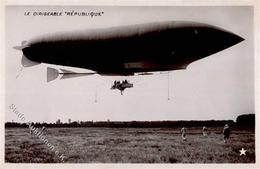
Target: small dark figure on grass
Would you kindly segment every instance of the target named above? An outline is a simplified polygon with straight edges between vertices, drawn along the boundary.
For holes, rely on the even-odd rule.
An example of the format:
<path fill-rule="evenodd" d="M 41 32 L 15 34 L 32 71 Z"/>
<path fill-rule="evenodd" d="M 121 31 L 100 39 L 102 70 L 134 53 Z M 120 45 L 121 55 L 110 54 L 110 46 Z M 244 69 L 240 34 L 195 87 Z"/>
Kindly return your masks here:
<path fill-rule="evenodd" d="M 183 141 L 186 141 L 187 138 L 186 137 L 187 130 L 184 126 L 181 130 L 181 134 Z"/>
<path fill-rule="evenodd" d="M 224 137 L 224 141 L 226 144 L 228 139 L 229 139 L 231 131 L 227 123 L 224 127 L 223 132 Z"/>

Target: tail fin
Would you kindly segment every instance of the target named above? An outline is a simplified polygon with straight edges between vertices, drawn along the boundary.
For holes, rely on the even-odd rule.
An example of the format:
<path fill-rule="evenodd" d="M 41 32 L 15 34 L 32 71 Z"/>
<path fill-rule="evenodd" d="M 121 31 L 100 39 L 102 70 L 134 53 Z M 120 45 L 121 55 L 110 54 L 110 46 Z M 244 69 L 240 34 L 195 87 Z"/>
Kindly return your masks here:
<path fill-rule="evenodd" d="M 41 63 L 33 61 L 30 60 L 23 55 L 22 56 L 21 63 L 23 67 L 30 67 L 41 64 Z"/>
<path fill-rule="evenodd" d="M 14 46 L 13 48 L 17 50 L 21 50 L 25 48 L 26 46 L 27 48 L 27 41 L 22 41 L 21 44 L 21 46 Z"/>

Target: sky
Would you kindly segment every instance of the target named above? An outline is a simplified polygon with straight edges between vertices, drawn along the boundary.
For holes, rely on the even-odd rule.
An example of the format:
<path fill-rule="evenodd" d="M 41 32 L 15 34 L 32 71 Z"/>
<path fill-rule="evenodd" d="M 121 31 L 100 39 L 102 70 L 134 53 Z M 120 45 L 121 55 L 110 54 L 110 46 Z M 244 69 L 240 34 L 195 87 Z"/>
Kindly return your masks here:
<path fill-rule="evenodd" d="M 28 121 L 47 122 L 54 122 L 58 119 L 66 123 L 70 117 L 73 121 L 86 121 L 90 120 L 99 121 L 109 120 L 114 121 L 153 120 L 235 120 L 237 116 L 243 114 L 254 113 L 254 71 L 253 14 L 253 8 L 248 6 L 224 7 L 156 7 L 74 6 L 8 6 L 6 10 L 6 92 L 5 101 L 6 105 L 5 120 L 20 122 L 20 120 L 9 107 L 13 104 Z M 134 76 L 128 77 L 96 75 L 62 80 L 57 80 L 47 83 L 46 78 L 47 67 L 72 69 L 68 67 L 43 64 L 23 69 L 20 75 L 16 78 L 20 72 L 22 52 L 13 49 L 14 46 L 19 46 L 22 41 L 32 39 L 42 35 L 57 32 L 83 30 L 153 22 L 166 21 L 179 21 L 179 20 L 205 23 L 220 27 L 243 37 L 245 41 L 208 57 L 192 63 L 184 70 L 171 71 L 168 78 L 168 73 L 150 76 Z M 71 16 L 25 16 L 24 12 L 37 12 L 54 11 L 69 12 L 73 10 L 79 12 L 104 12 L 101 17 Z M 134 84 L 133 88 L 125 90 L 124 95 L 120 95 L 119 90 L 109 90 L 114 80 L 127 79 Z"/>

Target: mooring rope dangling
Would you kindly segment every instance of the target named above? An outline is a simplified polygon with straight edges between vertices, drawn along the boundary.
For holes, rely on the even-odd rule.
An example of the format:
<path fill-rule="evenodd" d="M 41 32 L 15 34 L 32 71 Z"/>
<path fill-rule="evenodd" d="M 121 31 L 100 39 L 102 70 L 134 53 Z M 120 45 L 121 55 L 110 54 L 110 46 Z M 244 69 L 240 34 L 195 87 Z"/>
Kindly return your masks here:
<path fill-rule="evenodd" d="M 170 78 L 169 74 L 171 73 L 169 71 L 167 75 L 168 77 L 167 81 L 168 79 L 168 100 L 170 100 L 170 84 L 169 79 L 170 81 L 169 77 Z"/>
<path fill-rule="evenodd" d="M 97 90 L 95 90 L 95 98 L 94 102 L 97 103 Z"/>
<path fill-rule="evenodd" d="M 97 86 L 99 82 L 96 81 L 95 90 L 94 96 L 95 98 L 94 102 L 97 103 Z"/>
<path fill-rule="evenodd" d="M 94 98 L 94 102 L 97 103 L 98 101 L 98 87 L 103 85 L 107 83 L 108 82 L 100 82 L 100 77 L 97 77 L 97 80 L 95 82 L 95 87 Z"/>
<path fill-rule="evenodd" d="M 20 76 L 24 67 L 22 66 L 19 71 L 19 73 L 16 77 L 16 79 Z"/>

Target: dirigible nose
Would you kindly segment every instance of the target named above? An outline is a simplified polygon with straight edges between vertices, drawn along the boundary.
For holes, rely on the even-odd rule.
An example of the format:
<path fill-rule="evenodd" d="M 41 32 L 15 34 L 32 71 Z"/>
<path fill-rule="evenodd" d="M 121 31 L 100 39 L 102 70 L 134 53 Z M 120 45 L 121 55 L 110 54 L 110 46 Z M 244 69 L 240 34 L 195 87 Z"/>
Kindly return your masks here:
<path fill-rule="evenodd" d="M 219 28 L 215 28 L 215 27 L 213 28 L 209 28 L 205 29 L 202 31 L 202 35 L 200 36 L 201 44 L 203 44 L 203 47 L 200 47 L 202 52 L 203 51 L 207 54 L 205 55 L 210 55 L 218 52 L 237 44 L 244 40 L 245 39 L 235 34 L 225 30 Z"/>
<path fill-rule="evenodd" d="M 225 48 L 227 48 L 237 44 L 244 40 L 245 39 L 233 33 L 226 31 L 222 30 L 218 30 L 220 31 L 216 34 L 216 40 L 219 46 L 221 46 Z"/>
<path fill-rule="evenodd" d="M 245 39 L 235 34 L 233 34 L 229 33 L 229 36 L 232 36 L 233 42 L 235 44 L 236 44 L 245 40 Z"/>

